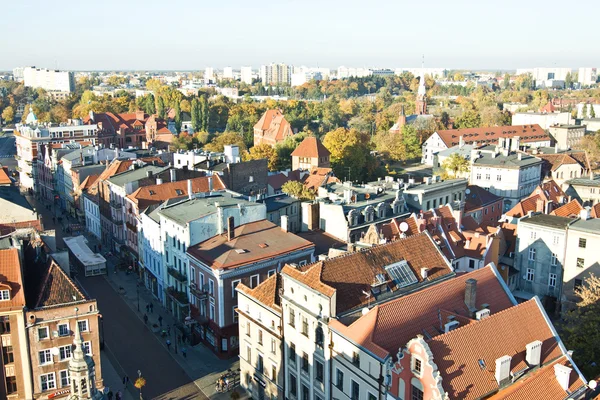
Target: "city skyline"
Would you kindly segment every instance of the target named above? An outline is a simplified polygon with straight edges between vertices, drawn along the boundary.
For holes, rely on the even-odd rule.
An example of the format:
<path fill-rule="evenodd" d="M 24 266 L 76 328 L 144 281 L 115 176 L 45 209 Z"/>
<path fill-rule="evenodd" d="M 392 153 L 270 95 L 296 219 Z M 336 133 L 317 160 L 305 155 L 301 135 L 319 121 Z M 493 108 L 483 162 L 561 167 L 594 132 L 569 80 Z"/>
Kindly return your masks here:
<path fill-rule="evenodd" d="M 380 2 L 365 13 L 364 3 L 332 1 L 326 3 L 285 1 L 271 7 L 254 7 L 237 0 L 224 4 L 199 5 L 187 0 L 176 1 L 168 9 L 164 2 L 148 1 L 141 10 L 137 5 L 108 0 L 101 8 L 66 0 L 51 3 L 36 1 L 27 5 L 16 3 L 5 11 L 6 31 L 19 33 L 16 40 L 0 43 L 0 70 L 9 70 L 15 67 L 33 65 L 38 67 L 73 70 L 201 70 L 208 65 L 220 69 L 226 66 L 250 65 L 254 68 L 273 62 L 334 68 L 342 65 L 356 67 L 419 67 L 424 53 L 426 66 L 454 69 L 506 70 L 544 66 L 577 68 L 600 66 L 600 44 L 589 39 L 594 35 L 592 24 L 583 24 L 576 19 L 561 19 L 561 30 L 577 32 L 577 41 L 565 35 L 553 35 L 552 40 L 546 40 L 547 22 L 555 18 L 554 11 L 563 4 L 551 0 L 543 9 L 516 1 L 507 1 L 492 11 L 467 0 L 450 3 L 434 0 L 426 8 L 418 4 L 400 4 Z M 52 25 L 44 31 L 44 46 L 40 46 L 39 29 L 22 30 L 25 17 L 29 26 Z M 489 23 L 506 20 L 504 30 L 489 28 Z M 143 17 L 143 23 L 132 25 L 129 15 L 135 21 Z M 120 15 L 124 23 L 115 23 L 115 15 Z M 23 51 L 36 47 L 36 51 Z M 61 20 L 69 23 L 53 23 Z"/>

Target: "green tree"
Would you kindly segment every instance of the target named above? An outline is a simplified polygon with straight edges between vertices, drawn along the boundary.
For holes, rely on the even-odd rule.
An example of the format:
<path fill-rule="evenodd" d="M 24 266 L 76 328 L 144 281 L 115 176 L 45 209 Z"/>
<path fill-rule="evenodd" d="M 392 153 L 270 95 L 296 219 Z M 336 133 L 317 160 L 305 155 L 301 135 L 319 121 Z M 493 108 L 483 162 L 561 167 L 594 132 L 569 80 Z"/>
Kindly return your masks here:
<path fill-rule="evenodd" d="M 152 115 L 156 113 L 155 99 L 153 94 L 149 92 L 149 94 L 145 96 L 143 107 L 144 110 L 147 114 Z"/>
<path fill-rule="evenodd" d="M 571 89 L 573 85 L 573 78 L 571 72 L 568 72 L 565 77 L 565 86 L 567 89 Z"/>
<path fill-rule="evenodd" d="M 193 142 L 193 137 L 186 132 L 181 132 L 178 136 L 174 136 L 171 142 L 172 151 L 173 150 L 188 150 L 192 148 Z"/>
<path fill-rule="evenodd" d="M 580 299 L 575 308 L 564 315 L 564 341 L 567 347 L 573 351 L 573 359 L 580 368 L 585 376 L 598 376 L 600 373 L 600 365 L 597 363 L 600 358 L 600 319 L 600 278 L 592 274 L 588 278 L 584 280 L 584 284 L 575 291 L 576 294 Z"/>
<path fill-rule="evenodd" d="M 195 98 L 192 100 L 191 107 L 191 121 L 194 132 L 198 132 L 201 131 L 202 126 L 201 115 L 200 105 L 198 100 L 199 99 Z"/>
<path fill-rule="evenodd" d="M 441 113 L 440 122 L 441 124 L 444 129 L 448 129 L 448 128 L 450 121 L 450 117 L 448 113 L 449 112 L 444 111 Z"/>
<path fill-rule="evenodd" d="M 370 135 L 352 129 L 338 128 L 327 133 L 323 139 L 323 145 L 331 152 L 331 163 L 336 176 L 341 177 L 355 181 L 365 181 L 373 177 L 378 163 L 370 156 Z"/>
<path fill-rule="evenodd" d="M 469 172 L 470 166 L 469 161 L 457 153 L 453 153 L 447 158 L 442 162 L 442 167 L 450 177 L 455 178 L 463 175 Z"/>
<path fill-rule="evenodd" d="M 290 196 L 303 200 L 310 200 L 314 199 L 315 195 L 312 191 L 308 190 L 301 182 L 293 180 L 283 183 L 281 188 L 282 192 L 287 194 Z"/>
<path fill-rule="evenodd" d="M 509 73 L 505 73 L 503 81 L 503 86 L 504 90 L 506 90 L 510 89 L 510 75 Z"/>
<path fill-rule="evenodd" d="M 270 171 L 276 171 L 278 162 L 278 155 L 275 149 L 271 146 L 267 144 L 260 144 L 260 145 L 252 147 L 249 151 L 243 154 L 243 160 L 245 161 L 263 159 L 268 159 L 268 167 Z"/>
<path fill-rule="evenodd" d="M 151 91 L 156 92 L 157 92 L 159 88 L 161 88 L 163 85 L 161 81 L 157 79 L 148 79 L 150 80 L 146 81 L 146 88 Z"/>
<path fill-rule="evenodd" d="M 456 118 L 456 128 L 473 128 L 481 126 L 481 118 L 478 112 L 474 110 L 465 110 L 460 116 Z"/>
<path fill-rule="evenodd" d="M 224 132 L 214 137 L 209 143 L 207 143 L 204 147 L 205 150 L 215 152 L 224 152 L 224 145 L 238 145 L 241 153 L 246 149 L 243 138 L 241 134 L 236 132 Z"/>
<path fill-rule="evenodd" d="M 404 125 L 401 132 L 402 136 L 402 142 L 405 149 L 407 159 L 412 159 L 419 158 L 422 154 L 421 146 L 421 142 L 419 139 L 419 135 L 415 127 L 411 125 Z"/>
<path fill-rule="evenodd" d="M 595 118 L 596 116 L 594 108 L 592 104 L 588 104 L 588 114 L 590 118 Z"/>
<path fill-rule="evenodd" d="M 179 133 L 181 132 L 182 121 L 181 118 L 181 111 L 180 104 L 179 102 L 175 102 L 174 111 L 174 120 L 176 132 Z"/>
<path fill-rule="evenodd" d="M 209 109 L 208 102 L 204 96 L 200 96 L 200 104 L 201 126 L 201 130 L 204 131 L 208 131 L 209 129 L 210 114 Z"/>
<path fill-rule="evenodd" d="M 166 109 L 164 100 L 162 96 L 158 95 L 156 101 L 156 112 L 159 118 L 164 119 L 166 118 Z"/>
<path fill-rule="evenodd" d="M 2 112 L 2 119 L 3 119 L 5 123 L 11 123 L 13 122 L 15 117 L 15 113 L 13 107 L 11 106 L 7 106 Z"/>

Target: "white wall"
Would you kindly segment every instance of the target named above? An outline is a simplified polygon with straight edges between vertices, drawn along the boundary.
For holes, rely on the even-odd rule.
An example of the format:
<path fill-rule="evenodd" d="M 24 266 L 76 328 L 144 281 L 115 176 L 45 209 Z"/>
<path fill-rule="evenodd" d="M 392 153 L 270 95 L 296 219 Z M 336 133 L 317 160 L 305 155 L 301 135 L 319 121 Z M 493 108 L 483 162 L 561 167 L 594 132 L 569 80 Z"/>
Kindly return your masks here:
<path fill-rule="evenodd" d="M 558 124 L 571 124 L 571 114 L 567 112 L 555 113 L 531 113 L 525 112 L 523 113 L 515 113 L 512 117 L 512 125 L 520 125 L 539 124 L 543 129 L 547 130 L 550 126 Z"/>

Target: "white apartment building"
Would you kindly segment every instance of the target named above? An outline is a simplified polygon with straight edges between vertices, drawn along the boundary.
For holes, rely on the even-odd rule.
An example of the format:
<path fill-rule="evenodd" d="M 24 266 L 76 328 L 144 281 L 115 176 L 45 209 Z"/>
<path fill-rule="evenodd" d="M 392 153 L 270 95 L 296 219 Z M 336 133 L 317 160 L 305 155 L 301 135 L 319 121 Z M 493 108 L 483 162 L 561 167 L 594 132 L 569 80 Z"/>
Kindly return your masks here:
<path fill-rule="evenodd" d="M 582 85 L 594 85 L 596 82 L 598 77 L 597 72 L 597 68 L 589 67 L 580 67 L 578 73 L 578 82 Z"/>
<path fill-rule="evenodd" d="M 505 199 L 504 204 L 504 210 L 508 211 L 522 199 L 528 196 L 541 181 L 541 172 L 542 160 L 523 152 L 510 150 L 502 137 L 498 146 L 490 145 L 471 150 L 471 157 L 470 184 L 487 189 L 492 193 Z"/>
<path fill-rule="evenodd" d="M 143 267 L 144 272 L 144 284 L 161 303 L 165 305 L 165 295 L 164 291 L 165 285 L 165 272 L 162 252 L 164 245 L 161 240 L 160 219 L 157 213 L 151 212 L 145 212 L 140 214 L 140 223 L 138 226 L 138 245 L 140 262 Z"/>
<path fill-rule="evenodd" d="M 234 78 L 233 69 L 231 66 L 226 66 L 228 67 L 224 67 L 223 72 L 222 78 L 225 79 L 232 79 Z"/>
<path fill-rule="evenodd" d="M 99 206 L 97 198 L 97 189 L 94 189 L 93 194 L 87 193 L 83 193 L 82 197 L 83 201 L 83 205 L 85 216 L 86 226 L 86 230 L 93 235 L 99 240 L 102 238 L 101 233 L 101 226 L 100 213 Z"/>
<path fill-rule="evenodd" d="M 34 67 L 25 67 L 23 70 L 23 78 L 25 87 L 40 88 L 44 89 L 47 91 L 74 92 L 75 88 L 74 72 L 56 70 L 42 69 Z"/>
<path fill-rule="evenodd" d="M 555 125 L 571 125 L 571 113 L 569 112 L 546 113 L 542 112 L 518 112 L 512 115 L 512 125 L 528 125 L 537 124 L 546 130 Z"/>
<path fill-rule="evenodd" d="M 449 71 L 445 68 L 424 68 L 418 67 L 420 68 L 395 68 L 395 75 L 400 75 L 405 72 L 409 72 L 416 77 L 421 77 L 424 73 L 425 75 L 435 79 L 442 79 L 446 77 Z"/>
<path fill-rule="evenodd" d="M 369 68 L 359 68 L 340 66 L 337 70 L 337 78 L 340 79 L 352 77 L 363 77 L 370 76 L 371 72 Z"/>
<path fill-rule="evenodd" d="M 264 86 L 265 85 L 280 85 L 291 84 L 291 79 L 293 68 L 293 66 L 281 63 L 279 64 L 273 63 L 269 65 L 262 65 L 260 68 L 260 78 Z"/>
<path fill-rule="evenodd" d="M 567 74 L 572 73 L 572 68 L 550 67 L 537 67 L 532 69 L 517 69 L 517 75 L 525 73 L 531 73 L 534 80 L 540 82 L 548 80 L 560 80 L 565 81 Z"/>
<path fill-rule="evenodd" d="M 240 81 L 249 85 L 252 84 L 253 76 L 252 67 L 250 66 L 242 66 L 240 72 Z"/>
<path fill-rule="evenodd" d="M 207 85 L 215 82 L 215 77 L 214 68 L 212 67 L 207 67 L 205 68 L 204 77 L 204 83 Z"/>
<path fill-rule="evenodd" d="M 24 78 L 24 68 L 22 67 L 18 67 L 13 69 L 13 80 L 18 82 L 22 82 Z"/>

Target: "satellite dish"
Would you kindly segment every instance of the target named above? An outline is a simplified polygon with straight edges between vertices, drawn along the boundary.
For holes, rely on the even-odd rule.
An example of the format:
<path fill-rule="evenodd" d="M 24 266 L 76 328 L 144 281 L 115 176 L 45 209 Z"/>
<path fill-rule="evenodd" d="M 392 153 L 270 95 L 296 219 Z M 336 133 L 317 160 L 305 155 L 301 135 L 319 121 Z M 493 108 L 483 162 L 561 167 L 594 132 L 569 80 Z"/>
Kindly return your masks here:
<path fill-rule="evenodd" d="M 415 202 L 418 202 L 419 200 L 418 196 L 415 196 L 414 199 Z"/>
<path fill-rule="evenodd" d="M 465 192 L 467 195 L 470 194 L 471 190 L 470 192 L 470 189 L 467 188 L 465 191 Z"/>
<path fill-rule="evenodd" d="M 366 315 L 369 311 L 370 310 L 366 307 L 365 306 L 362 310 L 362 315 Z"/>
<path fill-rule="evenodd" d="M 409 227 L 410 226 L 406 223 L 408 222 L 402 222 L 399 226 L 401 232 L 403 232 L 403 233 L 408 231 Z"/>

